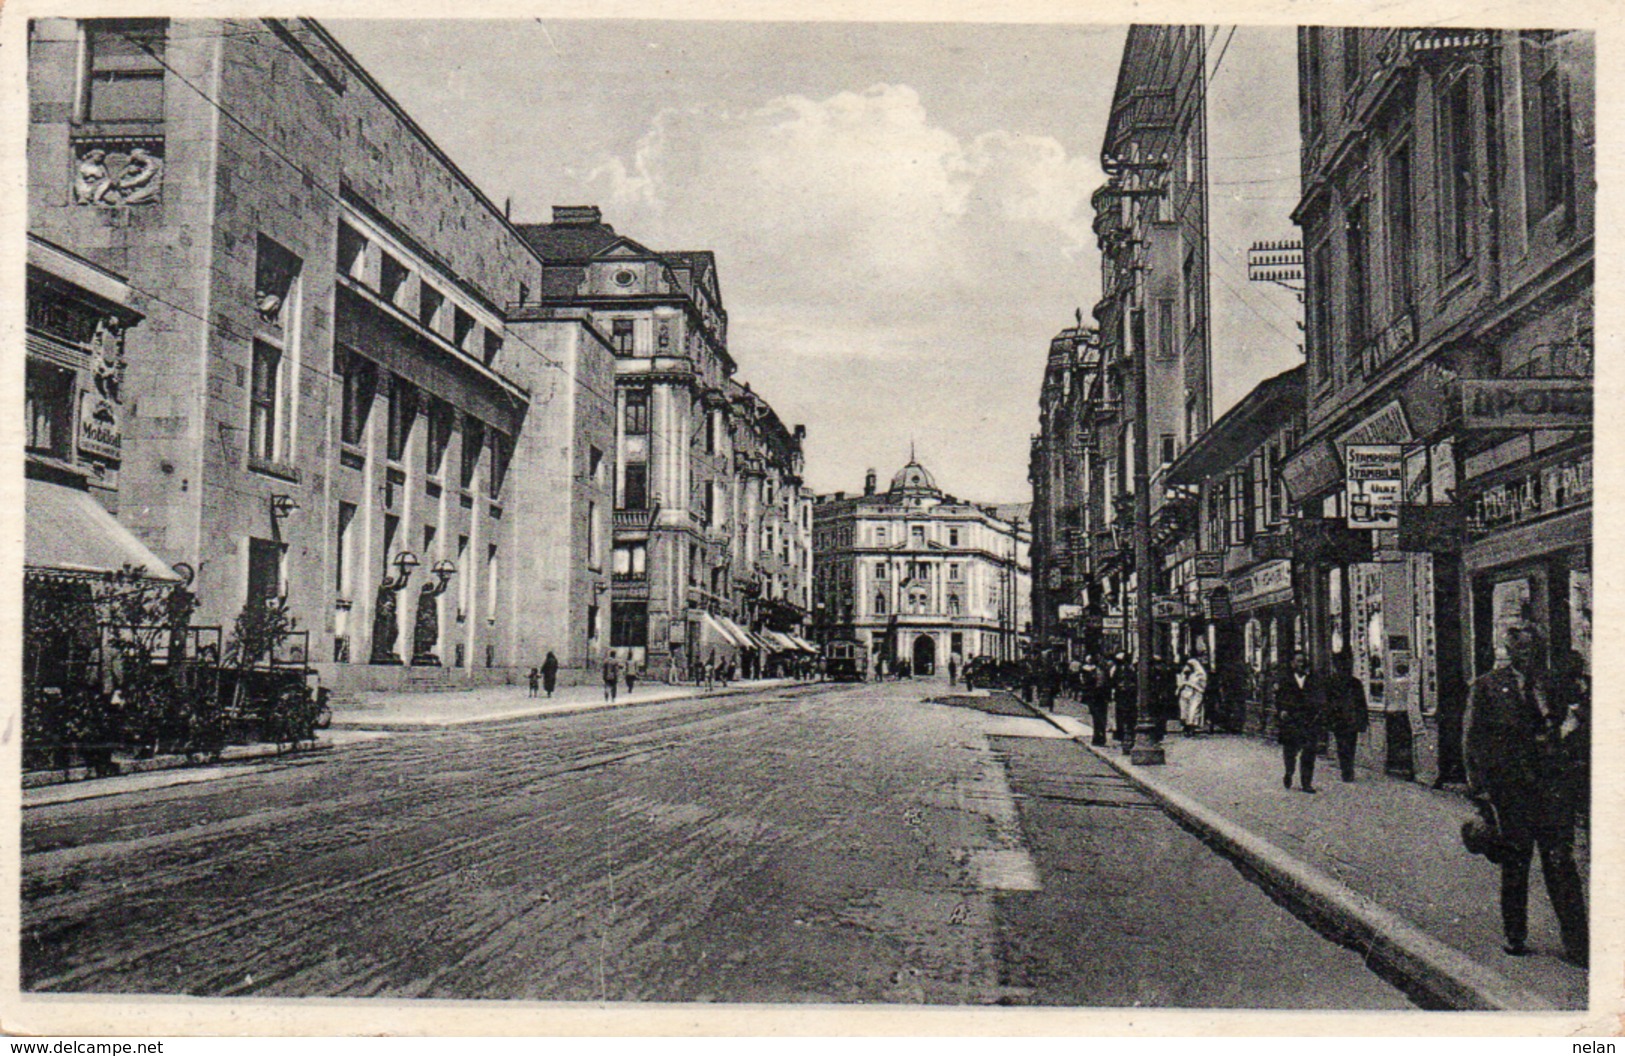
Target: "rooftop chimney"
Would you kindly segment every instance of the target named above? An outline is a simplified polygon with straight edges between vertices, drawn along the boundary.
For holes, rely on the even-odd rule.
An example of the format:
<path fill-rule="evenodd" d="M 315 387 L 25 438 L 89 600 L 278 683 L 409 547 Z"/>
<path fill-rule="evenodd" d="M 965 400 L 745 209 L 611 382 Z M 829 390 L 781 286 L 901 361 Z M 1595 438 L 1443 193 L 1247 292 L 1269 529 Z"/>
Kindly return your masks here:
<path fill-rule="evenodd" d="M 555 205 L 552 210 L 552 221 L 554 225 L 587 226 L 598 224 L 602 222 L 601 210 L 596 206 L 561 206 Z"/>
<path fill-rule="evenodd" d="M 864 490 L 864 494 L 868 496 L 872 496 L 876 494 L 877 486 L 877 475 L 875 470 L 872 468 L 866 472 Z"/>

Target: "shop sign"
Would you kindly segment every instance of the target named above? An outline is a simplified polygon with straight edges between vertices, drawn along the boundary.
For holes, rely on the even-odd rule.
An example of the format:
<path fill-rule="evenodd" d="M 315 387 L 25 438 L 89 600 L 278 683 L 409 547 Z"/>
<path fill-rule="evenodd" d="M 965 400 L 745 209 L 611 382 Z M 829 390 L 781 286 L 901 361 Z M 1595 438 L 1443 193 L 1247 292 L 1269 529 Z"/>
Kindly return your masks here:
<path fill-rule="evenodd" d="M 1508 379 L 1464 379 L 1460 382 L 1462 403 L 1462 427 L 1469 430 L 1590 429 L 1593 418 L 1593 386 L 1590 378 L 1512 378 Z"/>
<path fill-rule="evenodd" d="M 1412 433 L 1400 402 L 1395 399 L 1338 437 L 1337 446 L 1345 449 L 1352 445 L 1384 445 L 1405 443 L 1412 439 Z"/>
<path fill-rule="evenodd" d="M 1224 588 L 1218 588 L 1205 595 L 1203 600 L 1206 617 L 1210 620 L 1229 619 L 1233 614 L 1233 608 L 1228 591 Z"/>
<path fill-rule="evenodd" d="M 1250 549 L 1254 560 L 1262 561 L 1292 557 L 1291 536 L 1284 532 L 1272 532 L 1255 535 L 1250 542 Z"/>
<path fill-rule="evenodd" d="M 1405 552 L 1428 553 L 1453 553 L 1460 550 L 1464 539 L 1464 517 L 1460 506 L 1407 505 L 1399 507 L 1398 550 Z"/>
<path fill-rule="evenodd" d="M 1288 601 L 1292 599 L 1292 566 L 1290 561 L 1282 559 L 1261 564 L 1248 572 L 1231 578 L 1229 582 L 1229 594 L 1233 609 L 1238 612 L 1265 605 Z"/>
<path fill-rule="evenodd" d="M 1316 441 L 1301 448 L 1282 464 L 1281 473 L 1287 488 L 1296 502 L 1303 502 L 1335 485 L 1340 475 L 1337 458 L 1330 444 L 1324 441 Z"/>
<path fill-rule="evenodd" d="M 1152 613 L 1153 619 L 1161 621 L 1173 621 L 1185 618 L 1187 614 L 1184 599 L 1172 596 L 1158 596 L 1152 598 Z"/>
<path fill-rule="evenodd" d="M 1356 530 L 1397 528 L 1403 480 L 1403 459 L 1401 446 L 1397 444 L 1352 444 L 1345 448 L 1347 521 L 1349 527 Z"/>
<path fill-rule="evenodd" d="M 1077 620 L 1082 616 L 1083 612 L 1082 606 L 1074 604 L 1062 604 L 1057 607 L 1057 618 L 1061 621 L 1066 621 Z"/>
<path fill-rule="evenodd" d="M 1592 496 L 1592 455 L 1588 453 L 1582 456 L 1542 468 L 1493 486 L 1473 497 L 1467 518 L 1468 532 L 1474 536 L 1590 503 Z"/>
<path fill-rule="evenodd" d="M 1215 552 L 1201 552 L 1196 554 L 1194 558 L 1194 575 L 1201 579 L 1222 579 L 1224 574 L 1225 553 L 1221 551 Z"/>
<path fill-rule="evenodd" d="M 115 461 L 121 459 L 121 387 L 123 378 L 122 337 L 114 319 L 98 322 L 90 343 L 90 385 L 80 392 L 77 447 L 81 453 L 92 457 Z"/>

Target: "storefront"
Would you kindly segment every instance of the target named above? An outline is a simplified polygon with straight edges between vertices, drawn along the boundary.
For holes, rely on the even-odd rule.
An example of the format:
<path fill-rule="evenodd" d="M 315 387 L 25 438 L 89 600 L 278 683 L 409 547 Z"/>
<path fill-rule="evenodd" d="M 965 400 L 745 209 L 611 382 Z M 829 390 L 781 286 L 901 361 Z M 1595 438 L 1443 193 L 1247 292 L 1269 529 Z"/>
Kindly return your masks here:
<path fill-rule="evenodd" d="M 1267 733 L 1272 730 L 1272 680 L 1277 676 L 1281 666 L 1289 662 L 1297 642 L 1304 637 L 1300 617 L 1295 605 L 1292 562 L 1284 557 L 1263 562 L 1229 576 L 1226 584 L 1233 642 L 1240 647 L 1240 660 L 1246 675 L 1247 692 L 1240 717 L 1244 729 L 1249 732 Z"/>

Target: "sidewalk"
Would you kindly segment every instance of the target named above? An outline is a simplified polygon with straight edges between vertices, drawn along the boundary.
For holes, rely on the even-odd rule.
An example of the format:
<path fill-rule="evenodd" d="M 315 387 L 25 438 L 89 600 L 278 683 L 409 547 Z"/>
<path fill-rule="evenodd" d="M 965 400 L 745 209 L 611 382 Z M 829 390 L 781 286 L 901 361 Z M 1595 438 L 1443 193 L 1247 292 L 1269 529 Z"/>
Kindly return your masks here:
<path fill-rule="evenodd" d="M 1354 783 L 1341 782 L 1335 758 L 1317 760 L 1316 796 L 1282 788 L 1280 750 L 1274 743 L 1242 735 L 1167 736 L 1165 765 L 1138 768 L 1116 747 L 1089 746 L 1087 709 L 1071 700 L 1058 702 L 1051 721 L 1158 799 L 1167 810 L 1265 882 L 1266 888 L 1320 927 L 1367 951 L 1379 968 L 1427 1003 L 1451 1008 L 1584 1009 L 1587 1004 L 1587 973 L 1560 959 L 1562 945 L 1537 864 L 1531 878 L 1529 957 L 1511 957 L 1502 952 L 1498 868 L 1461 847 L 1459 827 L 1475 813 L 1464 797 L 1361 768 Z M 1588 871 L 1584 833 L 1577 854 Z"/>
<path fill-rule="evenodd" d="M 505 721 L 694 698 L 738 695 L 809 684 L 793 679 L 766 679 L 735 682 L 709 690 L 702 686 L 644 683 L 628 694 L 623 685 L 614 703 L 603 699 L 603 686 L 591 684 L 561 687 L 550 697 L 530 698 L 526 685 L 506 685 L 427 693 L 380 692 L 358 694 L 355 700 L 334 707 L 332 728 L 403 731 Z"/>

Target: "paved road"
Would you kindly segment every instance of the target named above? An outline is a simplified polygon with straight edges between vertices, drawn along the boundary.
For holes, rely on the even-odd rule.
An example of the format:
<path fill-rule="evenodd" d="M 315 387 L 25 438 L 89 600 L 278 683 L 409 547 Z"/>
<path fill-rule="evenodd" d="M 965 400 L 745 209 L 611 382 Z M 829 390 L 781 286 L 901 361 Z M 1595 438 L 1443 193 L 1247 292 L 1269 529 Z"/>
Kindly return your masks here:
<path fill-rule="evenodd" d="M 919 700 L 946 687 L 896 682 L 882 687 L 827 687 L 582 714 L 472 729 L 401 734 L 285 765 L 247 768 L 221 780 L 29 809 L 23 825 L 23 986 L 38 991 L 610 1000 L 1397 1008 L 1406 1002 L 1349 953 L 1314 934 L 1098 762 L 1036 720 Z"/>

